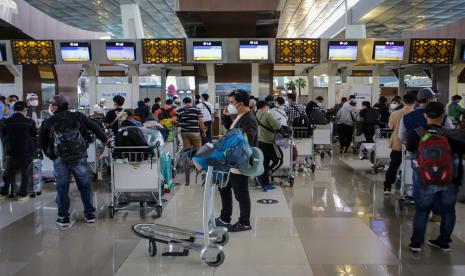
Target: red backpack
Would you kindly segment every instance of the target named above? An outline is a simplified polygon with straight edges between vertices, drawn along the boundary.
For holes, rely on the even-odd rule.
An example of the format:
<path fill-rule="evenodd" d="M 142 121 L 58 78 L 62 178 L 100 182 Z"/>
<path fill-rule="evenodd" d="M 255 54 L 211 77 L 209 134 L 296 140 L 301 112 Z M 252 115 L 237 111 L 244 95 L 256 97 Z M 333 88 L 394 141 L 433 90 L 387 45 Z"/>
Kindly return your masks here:
<path fill-rule="evenodd" d="M 427 130 L 422 127 L 415 129 L 415 131 L 420 137 L 420 143 L 419 143 L 417 159 L 420 176 L 422 182 L 428 185 L 446 185 L 451 183 L 453 179 L 453 157 L 450 145 L 448 139 L 444 136 L 440 130 Z"/>

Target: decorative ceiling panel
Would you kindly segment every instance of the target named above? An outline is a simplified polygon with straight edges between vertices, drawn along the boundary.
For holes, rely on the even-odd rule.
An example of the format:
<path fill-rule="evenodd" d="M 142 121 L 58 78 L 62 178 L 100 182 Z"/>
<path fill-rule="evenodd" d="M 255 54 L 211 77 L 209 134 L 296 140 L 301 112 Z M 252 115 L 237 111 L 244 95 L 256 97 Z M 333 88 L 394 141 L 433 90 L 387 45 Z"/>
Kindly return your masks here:
<path fill-rule="evenodd" d="M 286 39 L 276 39 L 276 63 L 288 64 L 309 63 L 319 63 L 320 59 L 320 40 L 316 39 Z"/>
<path fill-rule="evenodd" d="M 185 32 L 175 12 L 175 0 L 24 0 L 36 8 L 50 16 L 66 24 L 79 28 L 91 31 L 105 32 L 116 38 L 122 38 L 122 21 L 121 17 L 120 4 L 131 2 L 139 4 L 140 12 L 142 20 L 145 36 L 152 38 L 181 38 L 185 37 Z"/>
<path fill-rule="evenodd" d="M 55 64 L 56 60 L 55 55 L 54 45 L 53 41 L 49 40 L 12 40 L 11 43 L 14 63 L 19 65 L 28 64 L 37 64 L 42 65 L 51 64 Z"/>
<path fill-rule="evenodd" d="M 185 50 L 185 39 L 148 39 L 143 41 L 143 64 L 156 64 L 179 63 L 184 63 L 186 55 Z"/>
<path fill-rule="evenodd" d="M 455 39 L 412 39 L 411 43 L 410 52 L 410 58 L 409 63 L 416 64 L 449 64 L 453 63 L 454 54 L 455 46 Z"/>

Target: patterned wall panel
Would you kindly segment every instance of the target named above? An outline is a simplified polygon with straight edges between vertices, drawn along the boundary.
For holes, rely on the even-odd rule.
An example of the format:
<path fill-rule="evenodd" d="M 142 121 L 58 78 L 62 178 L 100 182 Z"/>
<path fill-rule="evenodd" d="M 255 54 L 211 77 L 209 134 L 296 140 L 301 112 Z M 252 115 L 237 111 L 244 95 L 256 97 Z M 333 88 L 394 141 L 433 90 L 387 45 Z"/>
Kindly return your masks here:
<path fill-rule="evenodd" d="M 319 63 L 320 59 L 320 39 L 276 39 L 276 63 L 287 63 L 291 64 L 300 63 Z"/>
<path fill-rule="evenodd" d="M 55 54 L 54 45 L 53 41 L 49 40 L 11 40 L 14 63 L 19 65 L 26 64 L 38 64 L 42 65 L 49 64 L 56 64 L 56 59 Z"/>
<path fill-rule="evenodd" d="M 147 39 L 143 41 L 143 64 L 153 64 L 176 63 L 184 63 L 186 55 L 185 52 L 185 39 Z"/>
<path fill-rule="evenodd" d="M 453 63 L 456 39 L 412 39 L 411 43 L 409 63 L 416 64 L 449 64 Z"/>

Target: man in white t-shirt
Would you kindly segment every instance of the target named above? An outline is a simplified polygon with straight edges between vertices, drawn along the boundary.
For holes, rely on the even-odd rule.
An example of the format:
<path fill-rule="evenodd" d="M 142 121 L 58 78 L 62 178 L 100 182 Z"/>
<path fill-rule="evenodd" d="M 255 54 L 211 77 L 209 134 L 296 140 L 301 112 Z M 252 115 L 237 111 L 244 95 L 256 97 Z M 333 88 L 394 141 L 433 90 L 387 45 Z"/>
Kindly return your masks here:
<path fill-rule="evenodd" d="M 196 106 L 202 113 L 204 121 L 204 124 L 207 130 L 206 135 L 207 139 L 212 142 L 212 126 L 214 115 L 214 108 L 212 104 L 208 102 L 209 96 L 208 94 L 202 94 L 200 99 L 200 103 Z"/>
<path fill-rule="evenodd" d="M 105 106 L 106 100 L 105 98 L 101 98 L 99 102 L 95 105 L 93 107 L 92 111 L 92 115 L 97 116 L 104 116 L 105 114 Z"/>
<path fill-rule="evenodd" d="M 280 97 L 279 96 L 276 100 L 276 106 L 270 110 L 270 112 L 275 119 L 279 122 L 280 122 L 281 126 L 287 126 L 288 124 L 288 118 L 286 114 L 285 106 L 285 102 L 284 98 Z"/>

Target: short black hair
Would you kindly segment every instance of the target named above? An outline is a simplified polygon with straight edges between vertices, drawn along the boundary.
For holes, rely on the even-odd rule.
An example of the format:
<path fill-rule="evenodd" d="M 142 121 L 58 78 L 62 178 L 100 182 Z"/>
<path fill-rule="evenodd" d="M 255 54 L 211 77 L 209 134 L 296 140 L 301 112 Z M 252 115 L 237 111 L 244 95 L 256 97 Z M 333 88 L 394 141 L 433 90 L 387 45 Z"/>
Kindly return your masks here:
<path fill-rule="evenodd" d="M 350 95 L 349 98 L 349 100 L 354 99 L 356 99 L 355 95 Z"/>
<path fill-rule="evenodd" d="M 289 94 L 287 94 L 287 98 L 293 100 L 291 101 L 296 101 L 296 95 L 291 93 Z"/>
<path fill-rule="evenodd" d="M 285 103 L 285 99 L 282 97 L 277 97 L 276 102 L 280 105 L 284 105 Z"/>
<path fill-rule="evenodd" d="M 188 104 L 192 103 L 192 99 L 189 97 L 184 97 L 182 101 L 184 104 Z"/>
<path fill-rule="evenodd" d="M 271 95 L 269 95 L 265 97 L 265 101 L 269 102 L 272 101 L 273 101 L 274 97 Z"/>
<path fill-rule="evenodd" d="M 387 102 L 387 98 L 385 96 L 381 96 L 379 99 L 379 102 L 383 104 Z"/>
<path fill-rule="evenodd" d="M 147 103 L 151 101 L 150 98 L 144 98 L 143 102 L 144 100 L 144 103 Z"/>
<path fill-rule="evenodd" d="M 424 110 L 424 112 L 428 118 L 432 119 L 436 119 L 442 116 L 445 112 L 445 108 L 443 104 L 439 102 L 431 102 L 427 104 Z"/>
<path fill-rule="evenodd" d="M 18 101 L 14 104 L 13 109 L 15 111 L 22 111 L 26 109 L 27 107 L 27 103 L 23 101 Z"/>
<path fill-rule="evenodd" d="M 161 98 L 160 97 L 156 97 L 155 99 L 155 103 L 157 103 L 161 102 Z"/>
<path fill-rule="evenodd" d="M 201 96 L 197 94 L 193 97 L 197 100 L 198 100 L 202 97 Z"/>
<path fill-rule="evenodd" d="M 169 99 L 167 99 L 165 103 L 167 105 L 172 105 L 173 104 L 173 100 Z"/>
<path fill-rule="evenodd" d="M 348 99 L 346 97 L 342 97 L 341 100 L 341 102 L 345 103 L 345 101 L 346 103 Z"/>
<path fill-rule="evenodd" d="M 393 97 L 393 99 L 402 100 L 402 97 L 398 95 L 397 95 Z"/>
<path fill-rule="evenodd" d="M 362 106 L 365 106 L 369 108 L 370 106 L 371 108 L 371 103 L 368 101 L 363 101 L 362 104 Z"/>
<path fill-rule="evenodd" d="M 269 108 L 269 104 L 265 101 L 259 101 L 257 104 L 257 108 L 259 109 L 263 109 L 261 108 L 268 106 Z"/>
<path fill-rule="evenodd" d="M 403 100 L 405 104 L 412 104 L 414 103 L 416 98 L 415 95 L 414 95 L 410 93 L 407 93 L 409 94 L 405 94 L 403 97 Z"/>
<path fill-rule="evenodd" d="M 9 98 L 15 98 L 18 102 L 19 98 L 17 95 L 11 94 L 13 95 L 9 95 Z"/>
<path fill-rule="evenodd" d="M 324 101 L 324 98 L 322 96 L 318 96 L 317 98 L 316 96 L 316 100 L 322 102 Z"/>
<path fill-rule="evenodd" d="M 459 95 L 456 95 L 452 96 L 452 98 L 453 101 L 458 101 L 462 100 L 462 97 Z"/>
<path fill-rule="evenodd" d="M 209 97 L 210 96 L 206 93 L 202 93 L 204 94 L 201 94 L 201 96 L 204 100 L 208 101 Z"/>
<path fill-rule="evenodd" d="M 113 102 L 119 106 L 123 106 L 125 101 L 125 98 L 123 96 L 119 95 L 113 97 Z"/>
<path fill-rule="evenodd" d="M 244 104 L 244 105 L 248 107 L 250 103 L 250 96 L 248 92 L 242 89 L 240 89 L 233 91 L 230 95 L 230 97 L 235 97 L 233 98 L 237 101 L 235 102 L 240 102 Z"/>

